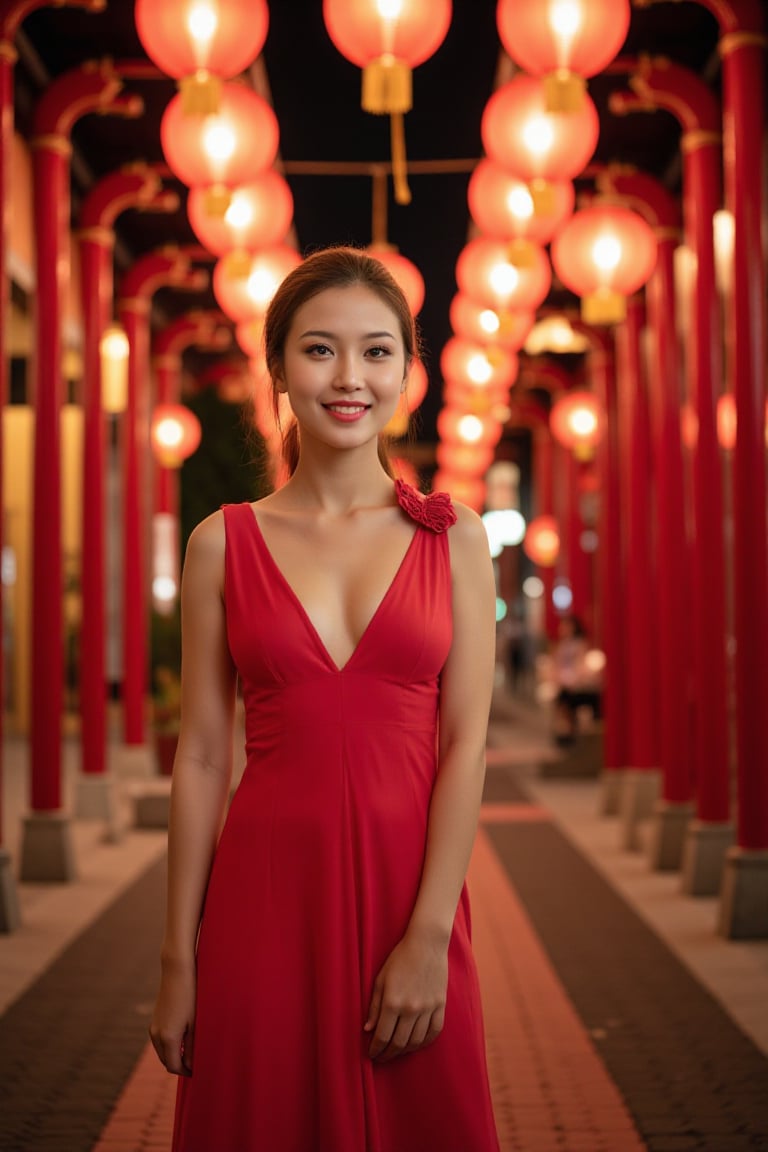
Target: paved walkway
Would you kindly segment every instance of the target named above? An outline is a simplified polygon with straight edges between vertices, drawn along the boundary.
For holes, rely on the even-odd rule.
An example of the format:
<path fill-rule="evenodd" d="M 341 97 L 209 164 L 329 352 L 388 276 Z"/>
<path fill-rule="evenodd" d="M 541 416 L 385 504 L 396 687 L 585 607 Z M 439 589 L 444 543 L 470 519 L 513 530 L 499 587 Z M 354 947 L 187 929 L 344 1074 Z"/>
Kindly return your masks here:
<path fill-rule="evenodd" d="M 541 716 L 528 707 L 499 696 L 489 734 L 488 775 L 480 828 L 470 869 L 474 940 L 482 987 L 494 1104 L 503 1152 L 737 1152 L 768 1148 L 768 944 L 724 942 L 714 934 L 715 902 L 680 897 L 678 878 L 649 874 L 642 853 L 623 853 L 616 821 L 598 817 L 598 781 L 542 779 L 537 766 L 554 755 Z M 164 834 L 126 829 L 115 839 L 97 825 L 76 823 L 74 830 L 81 877 L 71 886 L 20 885 L 23 927 L 0 941 L 0 1145 L 3 1152 L 158 1152 L 169 1149 L 175 1082 L 160 1067 L 145 1040 L 157 972 L 157 945 L 162 917 Z M 115 751 L 122 824 L 129 823 L 131 793 L 146 786 L 146 766 Z M 13 808 L 23 805 L 24 752 L 16 746 L 10 752 Z M 70 754 L 69 780 L 76 767 Z"/>

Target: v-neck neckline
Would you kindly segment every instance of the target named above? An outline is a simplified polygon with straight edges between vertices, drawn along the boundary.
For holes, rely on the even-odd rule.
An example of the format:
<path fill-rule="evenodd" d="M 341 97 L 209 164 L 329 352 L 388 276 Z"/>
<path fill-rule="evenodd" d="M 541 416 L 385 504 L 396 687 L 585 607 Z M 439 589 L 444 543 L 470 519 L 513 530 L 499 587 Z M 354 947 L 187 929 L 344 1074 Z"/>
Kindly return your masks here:
<path fill-rule="evenodd" d="M 259 521 L 253 506 L 249 504 L 248 509 L 256 531 L 256 536 L 268 561 L 282 585 L 294 603 L 300 615 L 327 662 L 336 673 L 340 674 L 349 669 L 399 582 L 402 574 L 415 548 L 416 541 L 421 531 L 421 526 L 416 522 L 414 532 L 393 576 L 377 606 L 365 627 L 348 659 L 341 666 L 335 661 L 298 595 L 278 564 L 265 538 Z"/>

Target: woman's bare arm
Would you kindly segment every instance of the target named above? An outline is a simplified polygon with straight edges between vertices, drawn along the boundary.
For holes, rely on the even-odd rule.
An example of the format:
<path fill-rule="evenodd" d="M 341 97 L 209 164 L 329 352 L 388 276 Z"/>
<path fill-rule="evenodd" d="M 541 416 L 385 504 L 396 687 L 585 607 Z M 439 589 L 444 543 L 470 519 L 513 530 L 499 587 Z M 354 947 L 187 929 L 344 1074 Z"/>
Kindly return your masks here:
<path fill-rule="evenodd" d="M 495 586 L 485 530 L 478 516 L 460 506 L 459 518 L 450 535 L 453 579 L 453 643 L 441 677 L 439 749 L 439 767 L 430 807 L 425 863 L 419 890 L 406 934 L 390 956 L 377 979 L 366 1028 L 374 1031 L 370 1050 L 372 1057 L 388 1058 L 415 1049 L 434 1039 L 442 1029 L 447 981 L 447 949 L 477 827 L 485 768 L 484 753 L 493 682 L 495 641 Z"/>
<path fill-rule="evenodd" d="M 212 860 L 224 816 L 231 778 L 236 676 L 228 649 L 223 598 L 224 550 L 224 519 L 220 511 L 201 523 L 190 536 L 182 583 L 182 701 L 181 726 L 173 774 L 169 829 L 169 864 L 166 924 L 162 950 L 162 981 L 151 1029 L 152 1041 L 169 1072 L 184 1073 L 191 1069 L 194 1010 L 194 980 L 196 939 Z"/>

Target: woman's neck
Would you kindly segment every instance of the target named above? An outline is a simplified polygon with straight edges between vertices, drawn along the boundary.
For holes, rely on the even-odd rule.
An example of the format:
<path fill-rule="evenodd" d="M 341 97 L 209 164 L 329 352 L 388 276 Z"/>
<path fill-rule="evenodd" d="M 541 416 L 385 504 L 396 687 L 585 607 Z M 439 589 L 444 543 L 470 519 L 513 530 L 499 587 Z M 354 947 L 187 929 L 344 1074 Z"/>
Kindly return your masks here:
<path fill-rule="evenodd" d="M 379 506 L 391 500 L 393 481 L 386 473 L 379 459 L 376 442 L 358 449 L 343 452 L 329 451 L 324 445 L 304 444 L 296 470 L 284 490 L 296 503 L 328 514 L 341 516 L 360 508 Z"/>

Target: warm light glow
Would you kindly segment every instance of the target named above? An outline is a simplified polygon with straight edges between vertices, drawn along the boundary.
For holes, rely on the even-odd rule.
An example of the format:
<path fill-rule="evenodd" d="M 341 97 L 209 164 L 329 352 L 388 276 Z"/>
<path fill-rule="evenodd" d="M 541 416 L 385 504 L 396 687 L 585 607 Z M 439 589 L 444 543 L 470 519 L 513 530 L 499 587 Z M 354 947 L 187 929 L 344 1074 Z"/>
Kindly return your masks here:
<path fill-rule="evenodd" d="M 394 21 L 400 17 L 402 10 L 403 0 L 376 0 L 376 4 L 379 15 L 383 20 Z"/>
<path fill-rule="evenodd" d="M 489 382 L 493 374 L 493 368 L 487 358 L 480 354 L 477 354 L 470 357 L 467 363 L 467 374 L 472 382 L 478 385 L 482 385 Z"/>
<path fill-rule="evenodd" d="M 226 223 L 231 227 L 235 229 L 242 229 L 247 227 L 253 220 L 254 213 L 252 204 L 248 197 L 235 192 L 224 217 Z"/>
<path fill-rule="evenodd" d="M 484 309 L 480 314 L 478 318 L 480 326 L 488 335 L 494 335 L 499 331 L 500 325 L 500 320 L 498 315 L 492 309 Z"/>
<path fill-rule="evenodd" d="M 599 649 L 591 649 L 584 654 L 583 661 L 585 666 L 590 672 L 597 673 L 602 672 L 606 665 L 606 657 L 604 652 Z"/>
<path fill-rule="evenodd" d="M 248 295 L 259 308 L 264 308 L 268 305 L 278 286 L 278 281 L 271 272 L 263 268 L 257 268 L 248 276 L 247 287 Z"/>
<path fill-rule="evenodd" d="M 575 435 L 582 437 L 590 435 L 597 429 L 598 423 L 595 413 L 587 407 L 575 409 L 570 415 L 569 419 L 569 423 Z"/>
<path fill-rule="evenodd" d="M 522 138 L 528 150 L 538 156 L 542 156 L 551 150 L 554 140 L 554 131 L 553 126 L 549 118 L 539 114 L 528 119 L 522 128 Z"/>
<path fill-rule="evenodd" d="M 602 234 L 595 242 L 592 248 L 592 258 L 596 266 L 603 272 L 610 273 L 617 267 L 621 259 L 622 247 L 618 238 L 610 234 Z"/>
<path fill-rule="evenodd" d="M 566 317 L 562 316 L 549 316 L 538 322 L 531 331 L 525 342 L 524 349 L 530 355 L 537 355 L 543 352 L 565 353 L 586 351 L 588 344 L 587 338 L 574 330 Z"/>
<path fill-rule="evenodd" d="M 499 295 L 508 295 L 514 292 L 518 285 L 520 277 L 517 269 L 512 265 L 508 263 L 499 263 L 494 265 L 489 274 L 489 280 L 492 287 L 493 291 Z"/>
<path fill-rule="evenodd" d="M 230 125 L 218 117 L 211 117 L 202 134 L 202 142 L 205 152 L 212 161 L 224 163 L 230 159 L 235 151 L 237 142 L 235 134 Z"/>
<path fill-rule="evenodd" d="M 496 546 L 515 546 L 520 544 L 524 538 L 526 529 L 526 523 L 524 518 L 518 510 L 510 508 L 486 511 L 482 516 L 483 523 L 492 549 Z"/>
<path fill-rule="evenodd" d="M 533 199 L 527 187 L 521 183 L 513 187 L 509 192 L 506 198 L 506 202 L 509 210 L 514 216 L 520 220 L 528 220 L 533 215 L 534 209 Z"/>
<path fill-rule="evenodd" d="M 523 581 L 522 588 L 523 594 L 530 599 L 538 599 L 544 594 L 544 585 L 541 579 L 536 576 L 529 576 Z"/>
<path fill-rule="evenodd" d="M 172 449 L 177 447 L 182 442 L 183 432 L 180 422 L 172 418 L 165 418 L 158 422 L 155 428 L 155 439 L 164 448 Z"/>
<path fill-rule="evenodd" d="M 106 328 L 100 340 L 102 406 L 105 411 L 115 414 L 125 410 L 127 401 L 129 342 L 124 330 L 120 325 L 114 324 Z"/>
<path fill-rule="evenodd" d="M 713 226 L 716 280 L 719 291 L 725 295 L 731 290 L 734 248 L 734 217 L 730 211 L 722 209 L 715 212 L 713 216 Z"/>
<path fill-rule="evenodd" d="M 100 348 L 102 355 L 117 360 L 127 359 L 129 354 L 129 344 L 127 336 L 123 328 L 117 325 L 112 325 L 106 329 L 102 338 Z"/>
<path fill-rule="evenodd" d="M 166 603 L 175 601 L 178 589 L 176 581 L 172 577 L 166 576 L 158 576 L 153 579 L 152 588 L 152 595 L 155 600 Z"/>
<path fill-rule="evenodd" d="M 197 0 L 188 11 L 186 23 L 189 33 L 201 48 L 207 46 L 213 37 L 218 27 L 219 21 L 215 6 L 207 0 Z"/>
<path fill-rule="evenodd" d="M 577 0 L 554 0 L 549 7 L 548 17 L 550 26 L 555 35 L 563 39 L 571 39 L 580 28 L 582 21 L 581 7 Z"/>
<path fill-rule="evenodd" d="M 461 418 L 458 422 L 457 430 L 459 438 L 466 443 L 474 443 L 479 441 L 483 435 L 483 423 L 479 418 L 471 414 L 467 414 Z"/>

